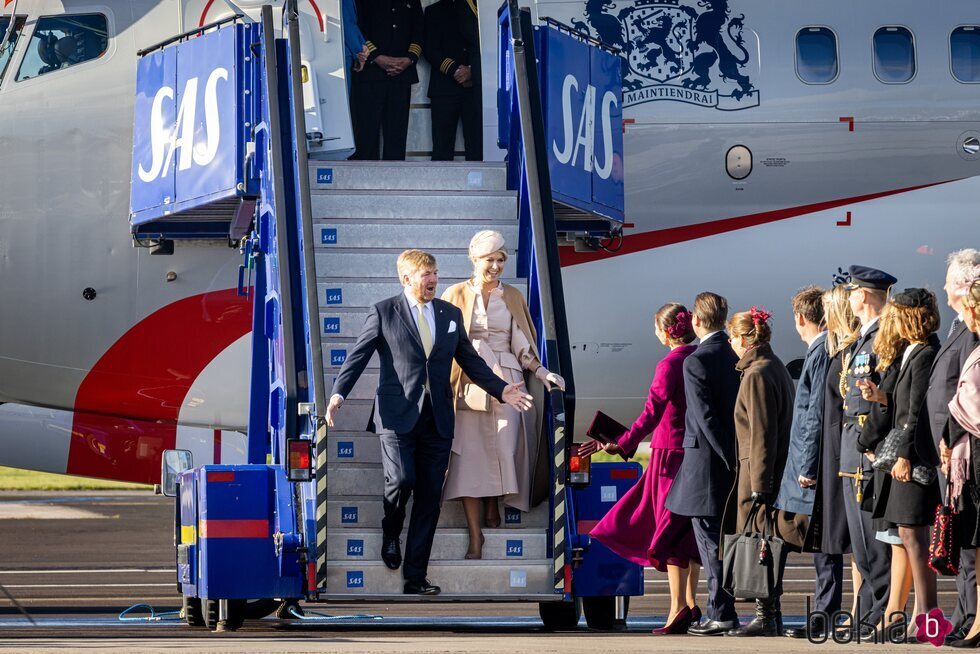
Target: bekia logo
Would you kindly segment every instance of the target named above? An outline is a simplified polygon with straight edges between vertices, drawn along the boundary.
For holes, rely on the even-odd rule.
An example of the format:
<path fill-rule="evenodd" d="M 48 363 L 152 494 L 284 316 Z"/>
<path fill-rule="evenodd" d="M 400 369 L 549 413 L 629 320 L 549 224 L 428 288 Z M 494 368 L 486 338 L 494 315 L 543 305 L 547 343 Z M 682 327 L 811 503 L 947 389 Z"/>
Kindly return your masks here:
<path fill-rule="evenodd" d="M 166 101 L 175 99 L 175 89 L 169 86 L 162 86 L 156 93 L 151 106 L 150 129 L 152 159 L 148 169 L 140 162 L 138 169 L 139 178 L 145 183 L 167 176 L 172 160 L 176 156 L 177 171 L 189 170 L 192 165 L 207 166 L 214 160 L 220 146 L 220 117 L 218 103 L 218 83 L 229 81 L 229 71 L 223 67 L 218 67 L 210 73 L 204 85 L 203 103 L 204 117 L 204 139 L 197 139 L 197 118 L 199 77 L 193 77 L 187 80 L 180 97 L 180 103 L 174 125 L 168 125 L 164 110 Z"/>
<path fill-rule="evenodd" d="M 813 644 L 822 644 L 830 640 L 838 644 L 886 643 L 899 644 L 908 642 L 913 637 L 908 635 L 910 621 L 908 615 L 902 611 L 894 611 L 887 615 L 880 625 L 872 616 L 871 610 L 863 614 L 860 597 L 856 602 L 856 614 L 841 610 L 830 613 L 821 610 L 811 611 L 811 598 L 806 596 L 806 639 Z M 921 643 L 929 643 L 937 647 L 943 646 L 946 637 L 953 631 L 953 625 L 944 615 L 941 609 L 935 608 L 926 613 L 916 615 L 913 622 L 916 640 Z M 834 626 L 830 629 L 825 628 L 827 624 Z"/>
<path fill-rule="evenodd" d="M 951 633 L 953 629 L 953 625 L 943 614 L 942 610 L 938 608 L 934 608 L 926 614 L 920 614 L 915 617 L 916 634 L 916 638 L 920 643 L 924 643 L 928 642 L 936 647 L 942 646 L 947 635 Z"/>
<path fill-rule="evenodd" d="M 573 94 L 577 94 L 580 88 L 579 83 L 574 75 L 569 74 L 564 77 L 561 96 L 564 133 L 562 146 L 555 140 L 552 145 L 554 154 L 559 163 L 574 167 L 581 165 L 585 171 L 590 173 L 594 170 L 601 179 L 608 179 L 613 168 L 612 111 L 618 104 L 616 94 L 611 91 L 605 91 L 597 106 L 596 88 L 590 84 L 586 86 L 581 114 L 577 117 L 573 116 Z M 601 161 L 594 152 L 597 108 L 599 115 L 602 131 L 603 155 Z"/>
<path fill-rule="evenodd" d="M 732 14 L 729 0 L 639 0 L 634 3 L 619 3 L 614 0 L 586 0 L 584 20 L 572 19 L 572 26 L 620 49 L 624 107 L 660 100 L 675 101 L 728 111 L 739 110 L 759 106 L 759 95 L 745 69 L 751 57 L 743 35 L 745 14 Z"/>

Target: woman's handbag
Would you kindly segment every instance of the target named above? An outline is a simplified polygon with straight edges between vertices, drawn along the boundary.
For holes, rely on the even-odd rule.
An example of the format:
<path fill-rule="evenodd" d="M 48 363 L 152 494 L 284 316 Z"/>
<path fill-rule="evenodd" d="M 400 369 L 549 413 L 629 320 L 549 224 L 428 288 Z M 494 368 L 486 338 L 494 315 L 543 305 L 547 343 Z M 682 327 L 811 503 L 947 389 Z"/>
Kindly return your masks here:
<path fill-rule="evenodd" d="M 958 574 L 961 548 L 955 533 L 956 513 L 951 495 L 951 483 L 947 483 L 946 500 L 937 507 L 935 522 L 931 534 L 929 563 L 931 568 L 938 573 L 945 576 L 954 576 Z"/>
<path fill-rule="evenodd" d="M 765 522 L 763 533 L 749 531 L 762 504 L 756 504 L 750 510 L 741 533 L 726 535 L 724 539 L 723 574 L 723 588 L 735 598 L 749 600 L 757 599 L 766 600 L 775 596 L 774 589 L 780 585 L 783 570 L 780 564 L 785 558 L 785 543 L 782 539 L 775 537 L 769 507 L 764 507 Z"/>
<path fill-rule="evenodd" d="M 885 473 L 890 473 L 898 459 L 898 450 L 905 431 L 901 428 L 893 428 L 882 442 L 875 449 L 875 460 L 872 464 L 873 468 Z M 912 467 L 911 480 L 923 485 L 929 485 L 936 479 L 937 471 L 935 467 L 914 463 Z"/>

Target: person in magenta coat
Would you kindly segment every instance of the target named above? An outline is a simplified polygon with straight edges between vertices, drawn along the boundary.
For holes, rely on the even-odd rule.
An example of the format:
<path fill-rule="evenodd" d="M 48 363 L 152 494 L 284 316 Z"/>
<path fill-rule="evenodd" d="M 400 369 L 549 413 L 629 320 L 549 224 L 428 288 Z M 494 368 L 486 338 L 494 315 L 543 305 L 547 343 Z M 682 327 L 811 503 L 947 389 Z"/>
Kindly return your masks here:
<path fill-rule="evenodd" d="M 643 412 L 615 444 L 601 446 L 593 441 L 583 445 L 578 452 L 588 456 L 602 447 L 606 452 L 632 457 L 643 440 L 652 433 L 650 462 L 640 481 L 623 496 L 591 531 L 590 536 L 623 558 L 644 566 L 649 565 L 668 574 L 671 604 L 665 627 L 653 630 L 655 634 L 673 634 L 686 633 L 691 624 L 701 618 L 695 599 L 700 560 L 690 517 L 672 514 L 665 506 L 666 497 L 683 459 L 683 444 L 686 404 L 682 369 L 684 361 L 697 347 L 689 344 L 695 339 L 690 312 L 682 305 L 670 302 L 659 309 L 655 318 L 655 332 L 660 341 L 672 350 L 658 363 Z"/>

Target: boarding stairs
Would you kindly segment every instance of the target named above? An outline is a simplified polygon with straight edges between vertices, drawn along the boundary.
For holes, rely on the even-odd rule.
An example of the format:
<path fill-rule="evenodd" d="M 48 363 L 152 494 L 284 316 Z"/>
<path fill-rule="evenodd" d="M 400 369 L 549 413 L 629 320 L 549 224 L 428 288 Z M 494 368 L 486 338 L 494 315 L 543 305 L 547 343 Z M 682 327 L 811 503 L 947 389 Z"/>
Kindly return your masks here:
<path fill-rule="evenodd" d="M 402 292 L 394 264 L 399 253 L 409 248 L 421 248 L 436 255 L 440 274 L 440 291 L 469 277 L 472 267 L 467 254 L 468 241 L 478 230 L 493 229 L 505 235 L 510 257 L 507 274 L 514 275 L 518 237 L 518 193 L 506 189 L 506 169 L 503 163 L 437 162 L 322 162 L 309 165 L 314 230 L 318 313 L 326 390 L 330 389 L 349 348 L 353 347 L 371 304 Z M 402 572 L 388 570 L 380 559 L 383 478 L 380 440 L 367 430 L 378 380 L 378 363 L 375 355 L 335 419 L 336 426 L 329 430 L 326 463 L 327 507 L 326 515 L 327 553 L 326 598 L 396 599 L 402 597 Z M 552 562 L 548 555 L 549 503 L 545 502 L 527 513 L 500 506 L 501 526 L 485 530 L 483 560 L 463 560 L 469 540 L 460 501 L 445 502 L 430 557 L 429 579 L 443 588 L 442 599 L 486 596 L 498 600 L 540 594 L 554 596 Z M 510 277 L 504 281 L 527 292 L 527 280 Z"/>

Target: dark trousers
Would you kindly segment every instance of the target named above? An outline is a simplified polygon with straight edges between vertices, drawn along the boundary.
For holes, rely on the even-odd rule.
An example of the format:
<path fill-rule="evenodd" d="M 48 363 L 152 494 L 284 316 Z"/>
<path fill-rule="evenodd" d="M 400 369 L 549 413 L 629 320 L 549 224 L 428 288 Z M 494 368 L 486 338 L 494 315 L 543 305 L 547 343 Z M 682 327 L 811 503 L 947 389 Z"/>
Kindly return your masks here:
<path fill-rule="evenodd" d="M 723 571 L 722 562 L 719 558 L 719 546 L 721 534 L 721 517 L 692 517 L 692 523 L 707 586 L 707 595 L 706 614 L 709 619 L 720 621 L 732 621 L 738 619 L 733 597 L 723 589 Z"/>
<path fill-rule="evenodd" d="M 450 161 L 454 159 L 457 128 L 458 122 L 462 121 L 466 161 L 483 161 L 482 98 L 479 86 L 475 85 L 454 96 L 439 96 L 431 98 L 432 142 L 432 161 Z"/>
<path fill-rule="evenodd" d="M 382 530 L 389 537 L 398 539 L 403 527 L 408 499 L 414 495 L 414 500 L 404 554 L 403 575 L 407 581 L 421 581 L 426 578 L 428 562 L 441 508 L 441 494 L 450 456 L 452 441 L 438 434 L 429 397 L 425 397 L 419 419 L 411 432 L 400 434 L 387 431 L 380 434 L 384 475 L 384 492 Z"/>
<path fill-rule="evenodd" d="M 843 555 L 834 554 L 814 553 L 814 562 L 816 574 L 814 600 L 814 610 L 823 611 L 830 615 L 841 609 L 843 585 Z"/>
<path fill-rule="evenodd" d="M 382 158 L 381 139 L 383 134 L 383 160 L 405 160 L 411 92 L 412 86 L 403 82 L 364 80 L 355 74 L 351 90 L 351 109 L 352 127 L 355 144 L 355 152 L 351 159 L 360 160 L 378 160 Z"/>
<path fill-rule="evenodd" d="M 861 510 L 857 502 L 851 479 L 843 478 L 844 505 L 852 551 L 855 563 L 863 578 L 860 593 L 862 607 L 868 607 L 869 615 L 867 622 L 873 624 L 879 621 L 887 604 L 890 580 L 890 546 L 875 538 L 876 530 L 873 525 L 871 514 Z M 872 490 L 869 485 L 867 492 Z"/>

